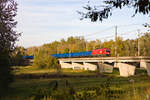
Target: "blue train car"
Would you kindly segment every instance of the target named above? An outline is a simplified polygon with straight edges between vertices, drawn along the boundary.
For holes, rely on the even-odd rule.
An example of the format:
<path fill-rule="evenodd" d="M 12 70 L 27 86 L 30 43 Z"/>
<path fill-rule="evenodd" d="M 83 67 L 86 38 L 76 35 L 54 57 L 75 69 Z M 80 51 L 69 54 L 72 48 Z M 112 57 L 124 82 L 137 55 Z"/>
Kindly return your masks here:
<path fill-rule="evenodd" d="M 52 54 L 51 56 L 58 58 L 63 58 L 76 57 L 83 57 L 84 55 L 84 57 L 88 56 L 92 56 L 92 51 L 87 51 L 89 52 L 83 52 L 75 53 L 71 53 L 57 54 Z"/>
<path fill-rule="evenodd" d="M 34 59 L 34 56 L 24 56 L 23 59 Z"/>
<path fill-rule="evenodd" d="M 71 53 L 57 54 L 52 54 L 51 56 L 58 58 L 67 58 L 71 57 L 69 58 L 74 57 L 83 57 L 92 56 L 92 51 L 87 51 L 89 52 L 81 52 Z M 34 56 L 24 56 L 23 59 L 34 59 Z"/>

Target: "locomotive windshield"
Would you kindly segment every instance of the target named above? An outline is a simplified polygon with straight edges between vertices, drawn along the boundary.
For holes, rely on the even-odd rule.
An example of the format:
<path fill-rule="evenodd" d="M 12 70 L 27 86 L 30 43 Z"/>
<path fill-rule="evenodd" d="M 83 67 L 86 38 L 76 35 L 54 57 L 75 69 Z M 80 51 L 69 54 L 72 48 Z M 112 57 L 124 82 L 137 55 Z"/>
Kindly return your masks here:
<path fill-rule="evenodd" d="M 110 50 L 106 50 L 106 52 L 110 52 Z"/>

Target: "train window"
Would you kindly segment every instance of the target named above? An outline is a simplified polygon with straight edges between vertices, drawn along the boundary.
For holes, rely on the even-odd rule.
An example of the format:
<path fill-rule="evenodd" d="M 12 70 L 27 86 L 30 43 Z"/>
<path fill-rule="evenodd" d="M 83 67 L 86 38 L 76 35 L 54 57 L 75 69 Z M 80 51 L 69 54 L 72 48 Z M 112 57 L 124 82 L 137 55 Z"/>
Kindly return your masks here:
<path fill-rule="evenodd" d="M 106 52 L 110 52 L 110 50 L 106 50 Z"/>

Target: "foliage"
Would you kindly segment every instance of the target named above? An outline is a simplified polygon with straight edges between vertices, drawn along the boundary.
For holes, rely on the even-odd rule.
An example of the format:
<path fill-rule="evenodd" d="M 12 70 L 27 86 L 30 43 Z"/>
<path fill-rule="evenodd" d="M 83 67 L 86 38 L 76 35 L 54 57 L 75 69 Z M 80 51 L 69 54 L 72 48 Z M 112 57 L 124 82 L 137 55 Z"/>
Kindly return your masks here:
<path fill-rule="evenodd" d="M 83 37 L 70 37 L 66 40 L 62 39 L 61 41 L 55 41 L 51 43 L 47 44 L 42 45 L 44 46 L 38 47 L 37 48 L 37 49 L 41 49 L 45 51 L 48 55 L 52 54 L 63 53 L 78 52 L 87 51 L 91 51 L 95 49 L 106 48 L 110 49 L 111 51 L 111 56 L 115 56 L 115 41 L 113 40 L 106 41 L 102 42 L 99 40 L 86 41 Z M 118 37 L 117 40 L 117 50 L 118 56 L 138 56 L 138 43 L 139 41 L 140 49 L 139 47 L 140 52 L 140 56 L 149 56 L 150 54 L 150 50 L 149 52 L 150 46 L 150 33 L 148 32 L 136 39 L 131 39 L 123 40 L 123 38 L 122 37 Z M 26 53 L 31 52 L 30 49 L 32 48 L 28 48 Z M 37 52 L 38 51 L 35 51 L 31 53 L 33 54 Z"/>
<path fill-rule="evenodd" d="M 11 54 L 11 64 L 14 66 L 19 66 L 23 65 L 23 56 L 25 56 L 25 51 L 24 47 L 16 47 Z"/>
<path fill-rule="evenodd" d="M 55 66 L 57 67 L 58 66 L 58 62 L 56 58 L 54 58 L 48 54 L 48 53 L 43 50 L 39 50 L 34 56 L 34 64 L 33 65 L 39 68 L 51 68 Z"/>
<path fill-rule="evenodd" d="M 4 53 L 0 53 L 0 69 L 1 67 L 0 72 L 0 97 L 6 93 L 9 85 L 10 83 L 11 81 L 12 83 L 13 78 L 11 73 L 10 62 L 10 58 L 8 54 L 8 52 L 2 52 Z"/>
<path fill-rule="evenodd" d="M 150 33 L 145 33 L 145 35 L 141 36 L 139 40 L 140 42 L 141 40 L 140 45 L 141 51 L 141 55 L 146 56 L 150 54 L 150 41 L 149 43 L 150 39 Z"/>
<path fill-rule="evenodd" d="M 1 6 L 0 13 L 0 30 L 1 28 L 0 33 L 0 50 L 5 51 L 6 49 L 8 50 L 12 50 L 14 47 L 15 42 L 17 39 L 19 35 L 15 30 L 12 29 L 15 28 L 17 23 L 14 19 L 15 15 L 16 17 L 17 6 L 16 2 L 13 1 L 15 0 L 2 0 L 0 3 L 0 8 Z"/>
<path fill-rule="evenodd" d="M 82 18 L 81 19 L 87 18 L 92 19 L 90 20 L 94 22 L 98 20 L 103 21 L 103 19 L 107 19 L 108 17 L 112 15 L 112 10 L 115 8 L 123 9 L 121 8 L 126 7 L 135 9 L 135 11 L 133 15 L 134 16 L 138 13 L 144 14 L 145 15 L 149 15 L 150 7 L 150 1 L 148 0 L 103 0 L 104 3 L 102 4 L 104 5 L 94 6 L 95 7 L 88 5 L 83 8 L 87 11 L 86 13 L 79 11 L 78 13 L 82 15 Z"/>
<path fill-rule="evenodd" d="M 34 53 L 38 52 L 38 47 L 31 47 L 27 49 L 25 53 L 27 55 L 34 55 Z"/>
<path fill-rule="evenodd" d="M 17 100 L 123 100 L 130 100 L 128 99 L 135 100 L 149 100 L 150 92 L 150 86 L 149 81 L 150 83 L 149 77 L 144 76 L 138 77 L 131 77 L 127 78 L 117 77 L 112 77 L 108 76 L 106 77 L 95 77 L 79 78 L 81 77 L 75 78 L 67 78 L 53 79 L 55 78 L 49 79 L 42 79 L 18 80 L 12 85 L 16 90 L 11 91 L 9 96 L 6 97 L 6 98 L 10 96 L 12 100 L 16 100 L 12 98 L 21 98 Z M 10 98 L 6 99 L 1 99 L 4 100 L 10 100 Z M 134 80 L 134 82 L 130 82 L 130 80 Z"/>
<path fill-rule="evenodd" d="M 10 72 L 10 54 L 11 52 L 14 48 L 15 42 L 20 34 L 19 34 L 13 29 L 15 28 L 17 23 L 14 19 L 15 15 L 16 17 L 17 7 L 17 3 L 13 0 L 1 0 L 0 3 L 0 96 L 3 95 L 6 90 L 7 90 L 8 86 L 12 80 L 12 76 Z"/>

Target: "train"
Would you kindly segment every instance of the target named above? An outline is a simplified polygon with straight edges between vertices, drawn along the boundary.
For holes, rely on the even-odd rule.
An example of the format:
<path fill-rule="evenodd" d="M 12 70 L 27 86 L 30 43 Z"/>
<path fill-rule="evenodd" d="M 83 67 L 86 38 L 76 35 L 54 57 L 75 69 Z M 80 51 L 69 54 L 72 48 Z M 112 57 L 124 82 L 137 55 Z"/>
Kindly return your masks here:
<path fill-rule="evenodd" d="M 67 58 L 71 57 L 69 58 L 82 57 L 89 57 L 102 56 L 110 56 L 110 50 L 105 48 L 103 49 L 98 49 L 90 51 L 84 52 L 71 53 L 57 54 L 52 54 L 51 56 L 58 58 Z"/>
<path fill-rule="evenodd" d="M 58 58 L 69 58 L 82 57 L 90 57 L 103 56 L 110 56 L 111 54 L 110 49 L 102 48 L 104 49 L 98 49 L 90 51 L 82 52 L 71 53 L 57 54 L 52 54 L 51 56 Z M 25 56 L 22 58 L 27 59 L 32 59 L 35 57 L 33 56 Z"/>

